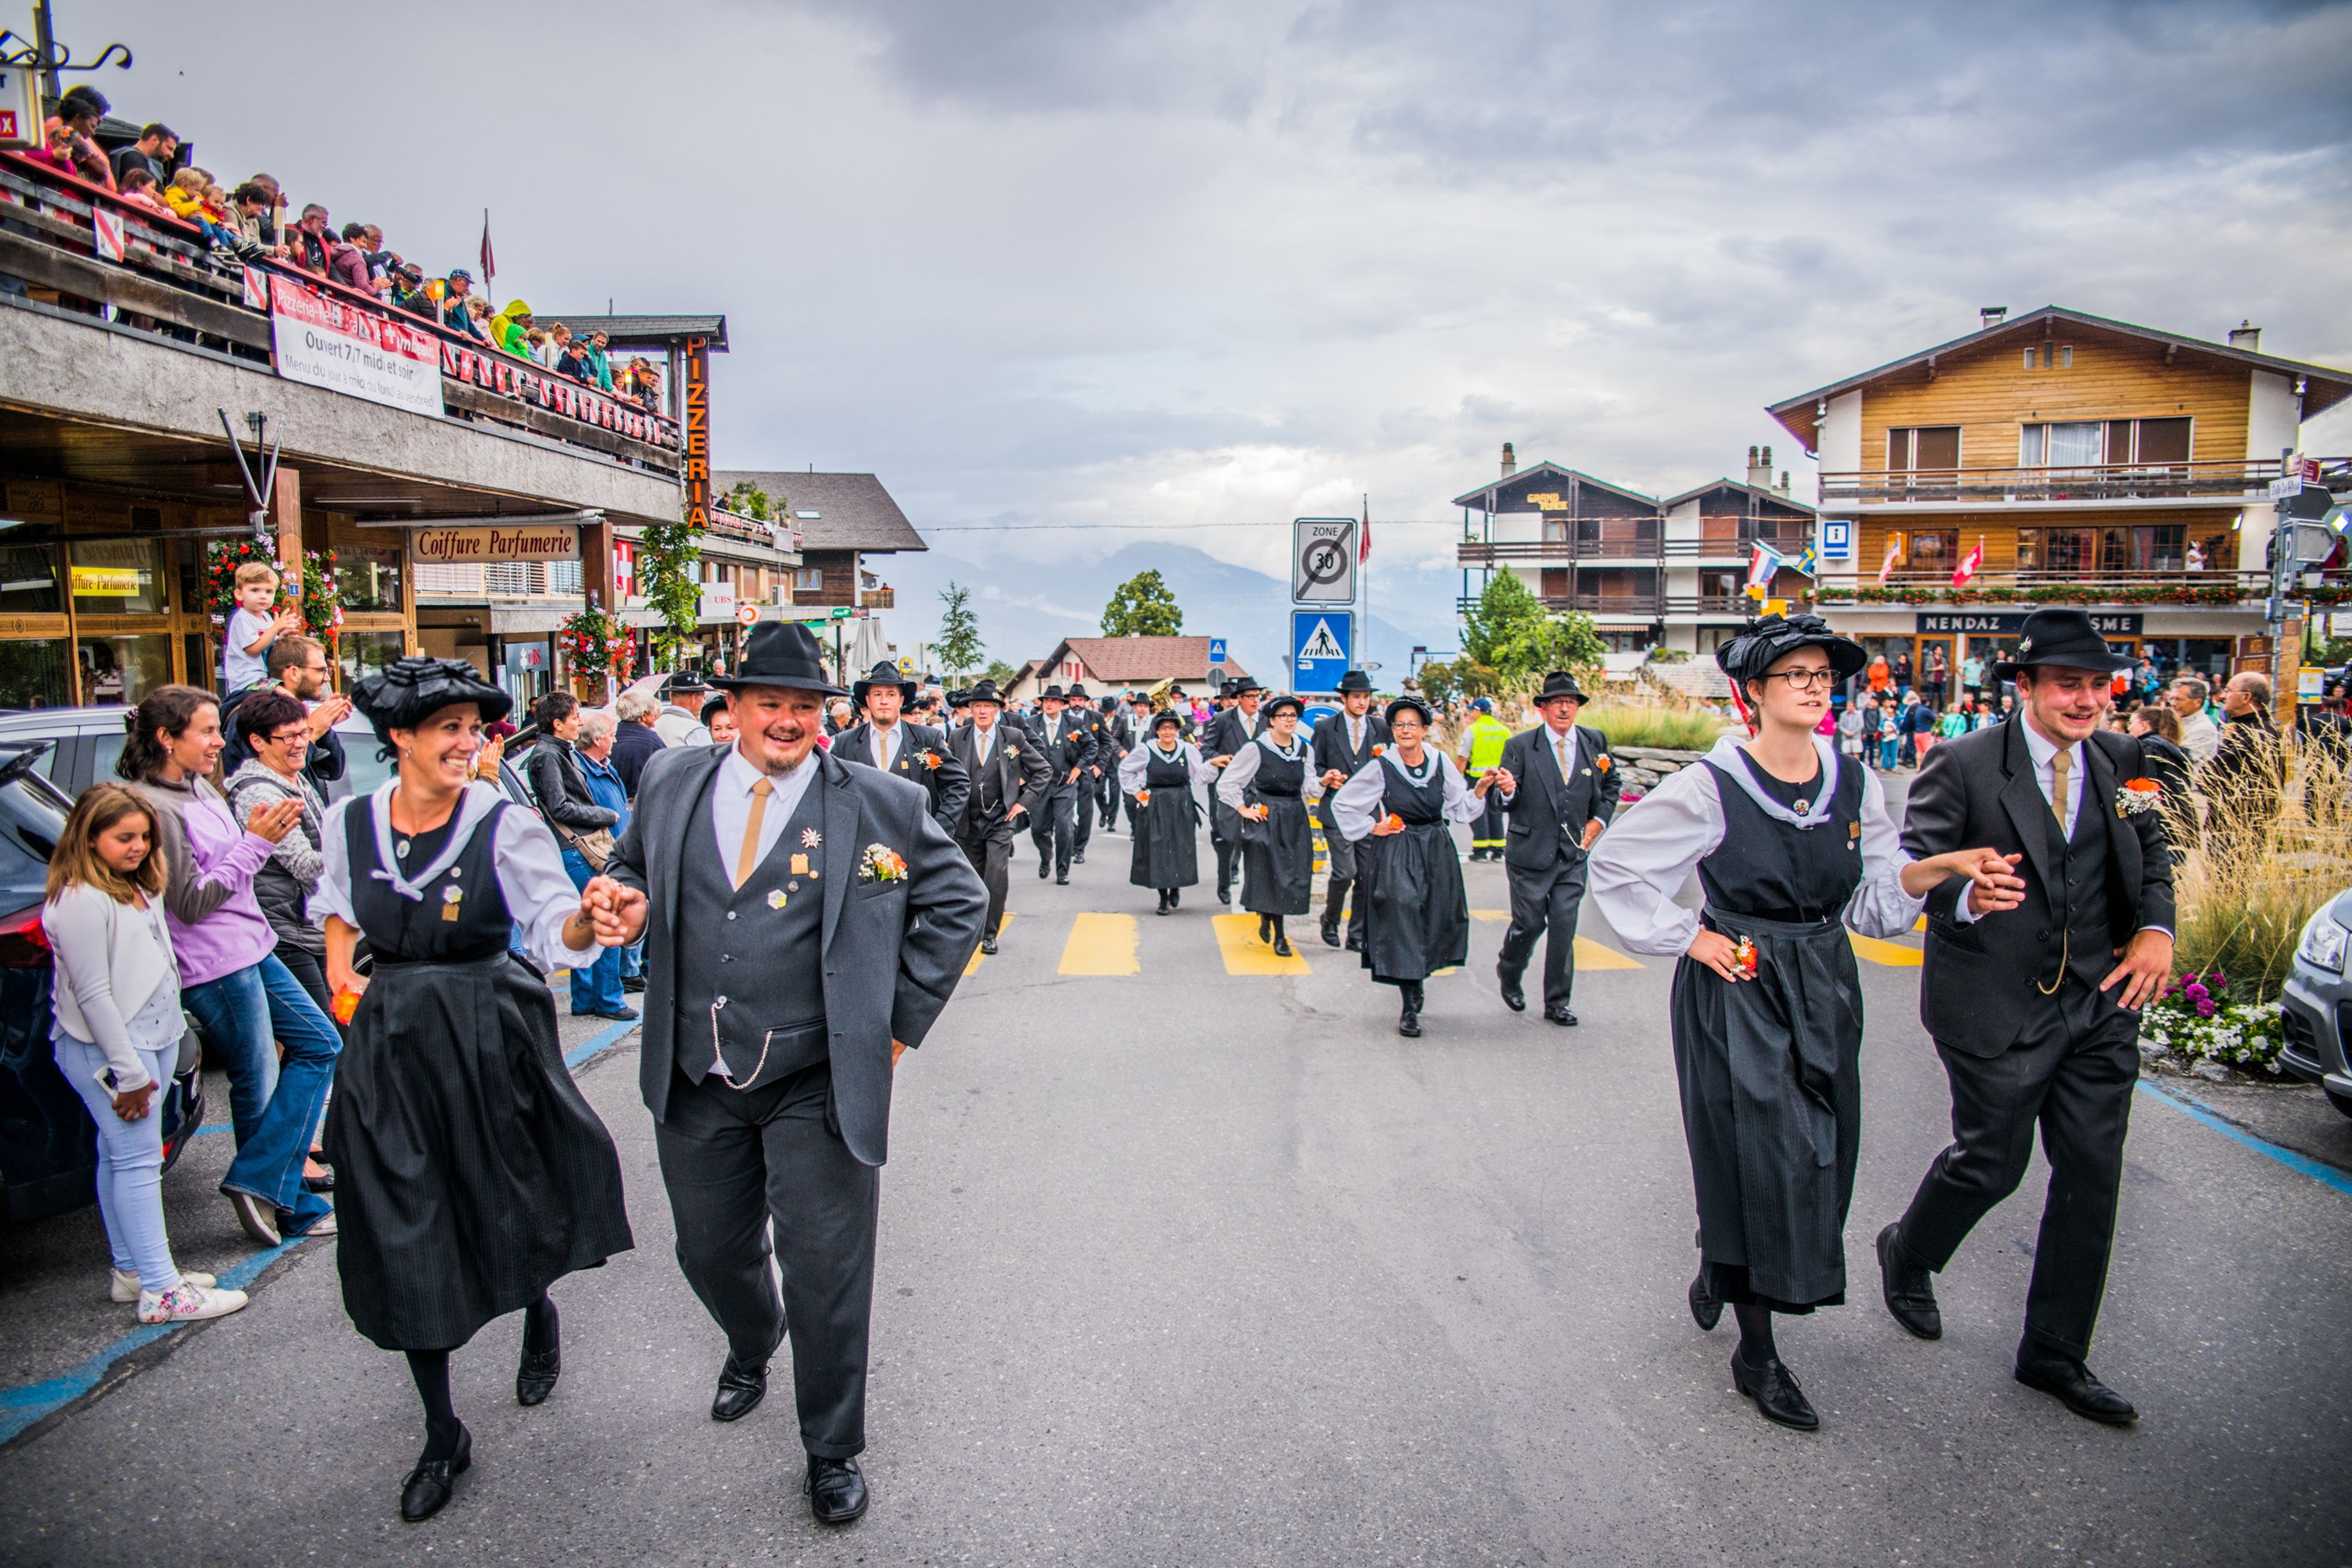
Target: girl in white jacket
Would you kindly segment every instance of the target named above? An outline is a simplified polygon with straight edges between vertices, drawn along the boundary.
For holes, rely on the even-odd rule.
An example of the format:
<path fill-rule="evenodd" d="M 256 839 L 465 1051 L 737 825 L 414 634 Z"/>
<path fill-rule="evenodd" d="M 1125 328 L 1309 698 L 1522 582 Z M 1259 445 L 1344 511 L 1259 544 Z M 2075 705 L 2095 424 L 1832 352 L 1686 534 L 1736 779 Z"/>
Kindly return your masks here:
<path fill-rule="evenodd" d="M 178 1269 L 171 1256 L 161 1200 L 162 1132 L 154 1100 L 169 1080 L 184 1029 L 176 967 L 161 900 L 167 877 L 148 803 L 125 785 L 99 783 L 81 795 L 51 859 L 42 924 L 55 955 L 54 1059 L 94 1116 L 99 1134 L 97 1192 L 112 1258 L 112 1295 L 117 1301 L 135 1300 L 142 1323 L 166 1323 L 219 1317 L 247 1305 L 245 1292 L 216 1288 L 213 1276 Z"/>

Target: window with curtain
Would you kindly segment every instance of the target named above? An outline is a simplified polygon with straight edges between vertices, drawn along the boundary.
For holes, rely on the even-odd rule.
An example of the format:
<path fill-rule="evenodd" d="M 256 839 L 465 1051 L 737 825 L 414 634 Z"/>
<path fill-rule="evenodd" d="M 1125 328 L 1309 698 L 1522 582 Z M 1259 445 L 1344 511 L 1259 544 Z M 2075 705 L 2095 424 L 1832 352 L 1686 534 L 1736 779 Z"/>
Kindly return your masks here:
<path fill-rule="evenodd" d="M 2107 425 L 2101 420 L 2028 425 L 2021 427 L 2021 467 L 2094 467 L 2105 461 Z"/>

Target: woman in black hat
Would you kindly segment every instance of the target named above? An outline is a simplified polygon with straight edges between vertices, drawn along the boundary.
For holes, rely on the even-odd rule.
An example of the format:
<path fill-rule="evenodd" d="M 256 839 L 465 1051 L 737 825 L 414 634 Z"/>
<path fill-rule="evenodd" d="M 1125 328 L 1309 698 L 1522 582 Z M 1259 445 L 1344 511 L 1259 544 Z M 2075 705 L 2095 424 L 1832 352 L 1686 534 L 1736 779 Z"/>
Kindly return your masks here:
<path fill-rule="evenodd" d="M 1313 845 L 1306 802 L 1321 795 L 1321 779 L 1308 768 L 1307 745 L 1296 735 L 1304 705 L 1297 696 L 1280 695 L 1265 706 L 1266 730 L 1237 750 L 1217 783 L 1217 797 L 1240 818 L 1244 868 L 1243 909 L 1260 915 L 1259 935 L 1279 957 L 1292 955 L 1283 923 L 1285 917 L 1307 913 L 1312 906 Z"/>
<path fill-rule="evenodd" d="M 1181 721 L 1173 711 L 1161 711 L 1152 716 L 1150 740 L 1132 749 L 1119 763 L 1118 780 L 1121 790 L 1134 800 L 1140 812 L 1132 823 L 1131 885 L 1155 889 L 1159 895 L 1158 915 L 1167 915 L 1179 906 L 1181 889 L 1198 884 L 1197 827 L 1202 815 L 1192 786 L 1215 784 L 1219 775 L 1192 744 L 1182 740 Z"/>
<path fill-rule="evenodd" d="M 1392 743 L 1340 786 L 1331 805 L 1340 832 L 1360 848 L 1358 897 L 1368 910 L 1362 964 L 1379 983 L 1398 985 L 1402 997 L 1399 1034 L 1418 1038 L 1425 978 L 1435 971 L 1466 963 L 1468 912 L 1459 856 L 1449 824 L 1472 822 L 1481 814 L 1490 787 L 1514 788 L 1506 770 L 1490 770 L 1474 788 L 1465 782 L 1453 759 L 1424 747 L 1433 710 L 1418 698 L 1405 697 L 1390 703 L 1383 713 Z"/>
<path fill-rule="evenodd" d="M 1817 729 L 1835 685 L 1864 668 L 1865 653 L 1813 616 L 1768 616 L 1721 648 L 1717 658 L 1754 714 L 1755 737 L 1723 736 L 1703 762 L 1677 772 L 1613 821 L 1591 854 L 1591 893 L 1624 947 L 1638 953 L 1681 954 L 1672 991 L 1672 1035 L 1699 1220 L 1700 1270 L 1688 1289 L 1692 1313 L 1705 1331 L 1732 1304 L 1742 1333 L 1731 1363 L 1736 1384 L 1770 1421 L 1810 1431 L 1819 1419 L 1777 1354 L 1770 1317 L 1844 1301 L 1843 1227 L 1852 1195 L 1859 1137 L 1862 996 L 1847 928 L 1885 939 L 1910 931 L 1930 889 L 1951 874 L 1990 879 L 2009 869 L 1990 849 L 1912 861 L 1902 850 L 1876 775 L 1840 756 Z M 1685 910 L 1675 900 L 1694 867 L 1706 894 L 1703 911 Z"/>
<path fill-rule="evenodd" d="M 557 1312 L 546 1291 L 555 1279 L 632 1247 L 614 1145 L 564 1068 L 551 996 L 542 978 L 509 956 L 509 932 L 544 967 L 583 967 L 598 956 L 592 928 L 546 825 L 471 775 L 484 722 L 505 715 L 510 700 L 463 662 L 410 657 L 358 684 L 352 698 L 397 765 L 391 783 L 331 807 L 322 828 L 324 868 L 311 906 L 325 921 L 329 984 L 357 999 L 326 1125 L 341 1222 L 338 1262 L 347 1311 L 361 1332 L 383 1348 L 405 1352 L 426 1414 L 427 1446 L 403 1486 L 402 1518 L 416 1521 L 438 1510 L 470 1462 L 470 1437 L 449 1401 L 449 1355 L 489 1320 L 520 1309 L 526 1320 L 515 1394 L 525 1406 L 544 1402 L 560 1373 Z M 372 978 L 353 972 L 354 948 L 364 934 L 373 955 Z"/>

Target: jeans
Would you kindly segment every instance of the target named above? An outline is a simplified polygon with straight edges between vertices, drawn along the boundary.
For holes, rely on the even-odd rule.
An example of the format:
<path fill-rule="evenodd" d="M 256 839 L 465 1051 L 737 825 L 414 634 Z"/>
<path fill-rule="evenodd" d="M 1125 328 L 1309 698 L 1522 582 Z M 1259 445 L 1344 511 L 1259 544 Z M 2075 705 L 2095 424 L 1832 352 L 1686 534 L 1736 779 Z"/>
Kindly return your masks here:
<path fill-rule="evenodd" d="M 176 1042 L 164 1050 L 138 1052 L 142 1064 L 157 1086 L 144 1118 L 125 1122 L 113 1110 L 111 1094 L 95 1077 L 108 1063 L 103 1050 L 67 1035 L 59 1035 L 53 1048 L 57 1067 L 86 1103 L 97 1127 L 99 1152 L 96 1190 L 114 1269 L 138 1273 L 142 1289 L 160 1293 L 176 1288 L 182 1281 L 169 1247 L 161 1200 L 163 1104 L 178 1049 Z"/>
<path fill-rule="evenodd" d="M 1886 737 L 1880 741 L 1880 759 L 1879 765 L 1882 771 L 1895 772 L 1897 764 L 1899 737 Z"/>
<path fill-rule="evenodd" d="M 592 966 L 571 971 L 571 1011 L 576 1016 L 616 1012 L 625 1005 L 622 986 L 622 951 L 617 948 L 604 948 Z M 567 847 L 562 850 L 564 866 L 575 888 L 583 889 L 594 873 L 579 852 Z"/>
<path fill-rule="evenodd" d="M 302 1186 L 303 1166 L 331 1080 L 341 1042 L 330 1021 L 283 963 L 272 954 L 254 965 L 183 990 L 183 1002 L 215 1048 L 227 1059 L 237 1152 L 221 1184 L 223 1192 L 243 1192 L 274 1205 L 281 1215 L 280 1231 L 299 1236 L 331 1211 L 331 1205 Z M 276 1053 L 279 1044 L 287 1054 L 281 1069 Z"/>

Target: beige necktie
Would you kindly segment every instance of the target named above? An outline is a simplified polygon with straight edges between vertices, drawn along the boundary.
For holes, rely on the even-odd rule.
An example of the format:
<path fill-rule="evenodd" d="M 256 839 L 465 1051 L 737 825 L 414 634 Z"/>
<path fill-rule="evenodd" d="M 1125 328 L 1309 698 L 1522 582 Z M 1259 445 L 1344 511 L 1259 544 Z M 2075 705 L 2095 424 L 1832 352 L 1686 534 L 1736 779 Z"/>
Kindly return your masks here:
<path fill-rule="evenodd" d="M 733 886 L 739 889 L 749 880 L 758 862 L 761 834 L 766 804 L 773 790 L 772 780 L 762 777 L 755 782 L 751 790 L 752 805 L 748 817 L 734 874 Z"/>
<path fill-rule="evenodd" d="M 2052 805 L 2053 810 L 2063 832 L 2066 822 L 2066 804 L 2071 766 L 2071 749 L 2063 749 L 2053 753 Z"/>
<path fill-rule="evenodd" d="M 1564 733 L 1557 737 L 1554 748 L 1563 783 L 1570 782 L 1570 773 L 1567 745 L 1568 736 Z"/>

